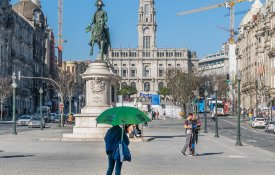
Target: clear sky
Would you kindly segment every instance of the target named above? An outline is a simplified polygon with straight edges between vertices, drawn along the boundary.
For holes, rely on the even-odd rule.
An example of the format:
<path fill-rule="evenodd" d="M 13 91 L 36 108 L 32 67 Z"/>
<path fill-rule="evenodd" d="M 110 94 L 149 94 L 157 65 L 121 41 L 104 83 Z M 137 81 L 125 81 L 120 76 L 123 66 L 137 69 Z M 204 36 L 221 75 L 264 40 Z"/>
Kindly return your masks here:
<path fill-rule="evenodd" d="M 216 26 L 222 26 L 229 29 L 229 17 L 223 17 L 230 12 L 224 7 L 214 9 L 207 11 L 181 16 L 176 16 L 177 11 L 178 12 L 225 2 L 222 0 L 155 0 L 157 20 L 157 46 L 162 48 L 166 47 L 170 48 L 177 47 L 175 48 L 187 47 L 191 50 L 197 52 L 199 58 L 205 55 L 218 52 L 221 48 L 222 44 L 229 38 L 229 32 L 220 29 Z M 92 14 L 96 11 L 95 0 L 64 0 L 64 14 L 63 37 L 68 42 L 64 44 L 63 60 L 82 60 L 93 59 L 96 57 L 89 55 L 90 46 L 88 45 L 90 37 L 90 33 L 86 34 L 85 29 L 91 21 Z M 108 25 L 110 29 L 112 48 L 121 48 L 136 48 L 138 43 L 137 40 L 137 24 L 138 18 L 137 16 L 139 0 L 103 0 L 106 6 L 103 8 L 107 11 L 109 20 Z M 42 8 L 48 19 L 49 26 L 54 29 L 55 36 L 57 40 L 58 29 L 57 25 L 58 19 L 58 14 L 57 10 L 58 0 L 42 0 Z M 251 3 L 247 2 L 243 2 L 236 5 L 235 11 L 250 10 Z M 245 14 L 235 15 L 235 27 L 237 28 L 242 18 Z M 12 5 L 20 0 L 11 0 Z M 96 54 L 98 49 L 94 49 Z M 263 4 L 265 0 L 261 0 Z"/>

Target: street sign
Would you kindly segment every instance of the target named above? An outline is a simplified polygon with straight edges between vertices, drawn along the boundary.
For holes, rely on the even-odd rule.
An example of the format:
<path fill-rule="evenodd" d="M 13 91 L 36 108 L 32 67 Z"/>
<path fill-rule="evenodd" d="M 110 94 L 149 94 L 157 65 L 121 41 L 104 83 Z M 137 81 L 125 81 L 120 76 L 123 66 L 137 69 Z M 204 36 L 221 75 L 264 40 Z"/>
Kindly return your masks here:
<path fill-rule="evenodd" d="M 272 106 L 272 110 L 275 110 L 275 106 Z"/>
<path fill-rule="evenodd" d="M 61 104 L 59 104 L 59 108 L 62 109 L 64 108 L 64 106 L 61 102 Z"/>

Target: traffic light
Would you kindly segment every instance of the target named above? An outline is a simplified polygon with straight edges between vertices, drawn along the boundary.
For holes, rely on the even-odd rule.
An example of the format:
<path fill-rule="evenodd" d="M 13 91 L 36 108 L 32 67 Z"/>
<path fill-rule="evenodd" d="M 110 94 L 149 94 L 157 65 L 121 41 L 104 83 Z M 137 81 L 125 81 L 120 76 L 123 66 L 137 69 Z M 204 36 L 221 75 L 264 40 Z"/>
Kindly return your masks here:
<path fill-rule="evenodd" d="M 230 80 L 230 75 L 228 73 L 226 76 L 226 83 L 229 84 Z"/>

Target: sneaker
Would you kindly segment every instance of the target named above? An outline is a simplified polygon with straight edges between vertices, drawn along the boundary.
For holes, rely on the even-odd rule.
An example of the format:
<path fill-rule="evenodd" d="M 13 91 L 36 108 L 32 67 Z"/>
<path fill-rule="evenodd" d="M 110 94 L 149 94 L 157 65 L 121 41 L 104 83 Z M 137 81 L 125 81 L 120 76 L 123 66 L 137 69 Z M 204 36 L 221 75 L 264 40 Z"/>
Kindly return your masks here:
<path fill-rule="evenodd" d="M 181 153 L 185 156 L 187 156 L 182 150 Z"/>

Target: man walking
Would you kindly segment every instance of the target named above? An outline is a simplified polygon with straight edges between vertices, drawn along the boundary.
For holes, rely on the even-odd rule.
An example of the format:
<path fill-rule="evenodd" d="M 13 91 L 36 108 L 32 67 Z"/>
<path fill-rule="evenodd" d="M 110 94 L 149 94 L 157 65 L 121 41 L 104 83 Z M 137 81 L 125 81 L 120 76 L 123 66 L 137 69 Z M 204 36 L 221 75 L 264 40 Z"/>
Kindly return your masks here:
<path fill-rule="evenodd" d="M 192 122 L 193 114 L 191 113 L 189 113 L 186 121 L 185 122 L 184 127 L 186 130 L 186 142 L 182 150 L 181 149 L 181 153 L 185 156 L 186 156 L 186 153 L 185 153 L 191 142 L 192 134 Z"/>

